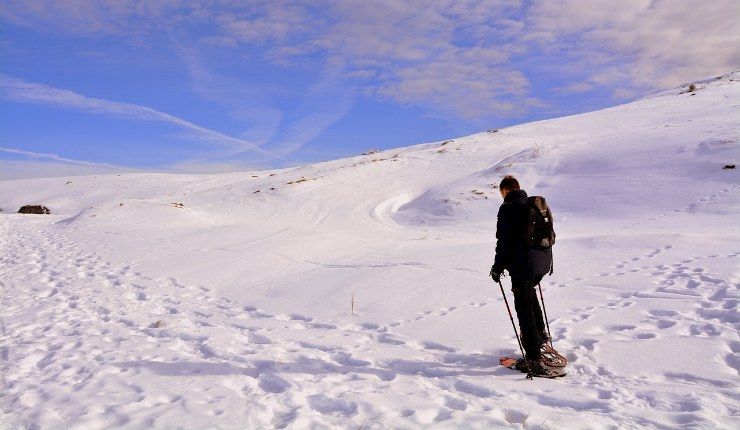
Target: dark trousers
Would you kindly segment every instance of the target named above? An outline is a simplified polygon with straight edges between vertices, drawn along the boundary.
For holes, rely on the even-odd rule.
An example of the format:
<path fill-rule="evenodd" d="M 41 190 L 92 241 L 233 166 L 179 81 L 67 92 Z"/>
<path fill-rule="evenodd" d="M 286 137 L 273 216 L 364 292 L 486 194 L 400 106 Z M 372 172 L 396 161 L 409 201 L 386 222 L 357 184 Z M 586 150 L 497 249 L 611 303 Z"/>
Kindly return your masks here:
<path fill-rule="evenodd" d="M 540 346 L 548 340 L 545 324 L 536 291 L 536 287 L 544 275 L 540 275 L 533 277 L 524 277 L 512 276 L 512 289 L 514 296 L 514 304 L 518 319 L 523 347 L 525 351 L 526 358 L 537 361 L 540 357 Z"/>

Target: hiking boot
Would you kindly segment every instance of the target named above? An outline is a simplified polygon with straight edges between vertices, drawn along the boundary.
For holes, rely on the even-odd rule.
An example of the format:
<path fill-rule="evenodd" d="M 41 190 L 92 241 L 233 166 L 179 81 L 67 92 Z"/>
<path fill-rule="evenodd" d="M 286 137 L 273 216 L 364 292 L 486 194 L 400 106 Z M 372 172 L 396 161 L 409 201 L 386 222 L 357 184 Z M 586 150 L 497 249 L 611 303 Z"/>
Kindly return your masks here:
<path fill-rule="evenodd" d="M 563 370 L 558 368 L 549 366 L 544 363 L 542 358 L 535 360 L 526 360 L 522 358 L 517 360 L 515 367 L 523 373 L 531 373 L 531 375 L 537 377 L 554 378 L 566 375 Z"/>
<path fill-rule="evenodd" d="M 541 369 L 544 365 L 541 358 L 536 360 L 520 358 L 516 363 L 516 369 L 526 373 L 531 369 L 532 372 L 535 372 L 535 370 Z"/>
<path fill-rule="evenodd" d="M 563 367 L 567 365 L 567 359 L 560 354 L 549 344 L 543 343 L 540 347 L 541 361 L 546 365 L 552 367 Z"/>
<path fill-rule="evenodd" d="M 516 369 L 526 373 L 528 370 L 527 363 L 524 358 L 518 358 L 516 362 L 515 367 Z"/>

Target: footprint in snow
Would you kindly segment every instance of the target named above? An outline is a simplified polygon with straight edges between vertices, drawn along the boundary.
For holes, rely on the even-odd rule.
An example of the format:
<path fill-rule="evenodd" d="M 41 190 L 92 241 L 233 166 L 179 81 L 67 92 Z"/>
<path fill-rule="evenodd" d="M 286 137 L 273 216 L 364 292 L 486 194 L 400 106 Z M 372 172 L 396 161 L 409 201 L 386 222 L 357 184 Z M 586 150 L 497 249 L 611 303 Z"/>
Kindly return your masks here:
<path fill-rule="evenodd" d="M 482 398 L 488 398 L 493 396 L 500 397 L 497 393 L 489 389 L 463 380 L 459 380 L 454 384 L 454 388 L 458 391 L 465 394 L 471 395 Z"/>
<path fill-rule="evenodd" d="M 381 333 L 376 337 L 376 341 L 382 343 L 393 345 L 403 345 L 406 343 L 405 342 L 396 338 L 392 336 L 387 333 Z"/>
<path fill-rule="evenodd" d="M 249 332 L 249 342 L 255 344 L 271 344 L 272 340 L 265 336 L 253 332 Z"/>
<path fill-rule="evenodd" d="M 360 323 L 359 327 L 362 329 L 376 331 L 385 331 L 385 329 L 378 325 L 370 322 Z"/>
<path fill-rule="evenodd" d="M 632 330 L 636 328 L 636 326 L 632 325 L 613 325 L 611 326 L 606 326 L 607 330 L 614 331 L 627 331 Z"/>
<path fill-rule="evenodd" d="M 321 394 L 316 394 L 308 397 L 307 399 L 309 407 L 314 410 L 323 414 L 331 415 L 352 416 L 357 413 L 357 404 L 354 402 L 336 398 L 331 398 Z"/>
<path fill-rule="evenodd" d="M 587 338 L 580 341 L 577 341 L 577 343 L 589 351 L 592 352 L 595 350 L 595 346 L 599 341 L 595 339 L 591 339 Z"/>
<path fill-rule="evenodd" d="M 446 395 L 444 398 L 444 405 L 448 408 L 452 410 L 464 411 L 468 408 L 468 403 L 466 400 Z"/>
<path fill-rule="evenodd" d="M 425 349 L 430 350 L 436 350 L 448 352 L 455 352 L 458 350 L 455 348 L 446 346 L 435 342 L 429 341 L 423 341 L 421 346 Z"/>
<path fill-rule="evenodd" d="M 313 329 L 328 330 L 332 330 L 337 329 L 337 326 L 331 324 L 310 322 L 312 323 L 306 323 L 306 327 Z"/>
<path fill-rule="evenodd" d="M 660 317 L 668 317 L 677 315 L 677 311 L 668 310 L 656 309 L 652 309 L 654 310 L 649 310 L 648 313 L 653 316 Z"/>
<path fill-rule="evenodd" d="M 262 372 L 259 376 L 259 381 L 258 386 L 265 391 L 269 393 L 279 393 L 284 391 L 290 387 L 290 383 L 286 380 L 272 373 L 268 372 Z"/>
<path fill-rule="evenodd" d="M 634 339 L 639 340 L 644 340 L 651 339 L 656 337 L 656 334 L 647 332 L 643 332 L 645 333 L 638 333 L 633 336 Z"/>
<path fill-rule="evenodd" d="M 692 324 L 689 328 L 689 335 L 694 336 L 702 336 L 706 337 L 710 336 L 712 337 L 721 335 L 721 331 L 719 331 L 714 325 L 706 323 L 708 324 Z"/>
<path fill-rule="evenodd" d="M 357 367 L 361 367 L 370 366 L 371 362 L 364 360 L 356 359 L 352 357 L 349 353 L 342 351 L 335 353 L 332 358 L 338 363 L 344 366 Z"/>
<path fill-rule="evenodd" d="M 657 328 L 662 329 L 664 329 L 672 327 L 676 325 L 676 322 L 671 320 L 663 319 L 658 319 L 655 324 Z"/>

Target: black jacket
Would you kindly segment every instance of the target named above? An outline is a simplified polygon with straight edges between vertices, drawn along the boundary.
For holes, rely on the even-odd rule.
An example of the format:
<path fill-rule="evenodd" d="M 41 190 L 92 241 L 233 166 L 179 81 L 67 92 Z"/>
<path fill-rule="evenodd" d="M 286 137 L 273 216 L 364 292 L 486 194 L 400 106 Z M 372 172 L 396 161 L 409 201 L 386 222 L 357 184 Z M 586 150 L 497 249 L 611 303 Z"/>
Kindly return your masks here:
<path fill-rule="evenodd" d="M 549 272 L 552 264 L 552 253 L 551 248 L 543 249 L 530 249 L 525 241 L 527 224 L 529 217 L 529 209 L 527 205 L 527 193 L 523 190 L 513 190 L 507 194 L 498 212 L 496 238 L 497 238 L 495 259 L 493 268 L 495 272 L 502 273 L 506 269 L 512 277 L 525 278 L 538 278 Z"/>

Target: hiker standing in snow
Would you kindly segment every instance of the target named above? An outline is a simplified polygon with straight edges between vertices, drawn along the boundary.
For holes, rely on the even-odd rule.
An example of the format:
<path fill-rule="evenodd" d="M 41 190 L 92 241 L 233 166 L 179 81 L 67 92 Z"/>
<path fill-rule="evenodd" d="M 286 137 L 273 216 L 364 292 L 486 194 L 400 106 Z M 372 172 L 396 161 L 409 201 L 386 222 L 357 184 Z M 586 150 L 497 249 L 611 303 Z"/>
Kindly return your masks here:
<path fill-rule="evenodd" d="M 546 372 L 548 366 L 557 365 L 564 365 L 564 360 L 548 343 L 550 339 L 536 293 L 536 288 L 544 275 L 553 271 L 552 245 L 556 239 L 552 224 L 552 215 L 543 197 L 530 197 L 522 190 L 516 178 L 510 175 L 503 178 L 499 186 L 504 201 L 499 210 L 497 222 L 495 258 L 490 274 L 494 281 L 499 283 L 506 269 L 511 277 L 514 305 L 519 323 L 521 338 L 527 362 L 521 361 L 516 367 L 523 371 L 526 365 L 535 376 Z"/>

